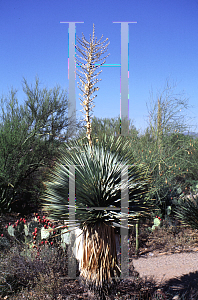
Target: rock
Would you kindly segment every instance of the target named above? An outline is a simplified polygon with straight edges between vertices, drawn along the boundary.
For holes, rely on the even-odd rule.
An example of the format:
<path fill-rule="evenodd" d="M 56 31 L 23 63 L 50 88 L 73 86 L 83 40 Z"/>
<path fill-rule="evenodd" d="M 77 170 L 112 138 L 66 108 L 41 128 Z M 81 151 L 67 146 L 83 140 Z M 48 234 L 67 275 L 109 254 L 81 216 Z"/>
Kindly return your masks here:
<path fill-rule="evenodd" d="M 179 300 L 179 298 L 180 300 L 179 295 L 175 295 L 172 299 L 173 300 Z"/>

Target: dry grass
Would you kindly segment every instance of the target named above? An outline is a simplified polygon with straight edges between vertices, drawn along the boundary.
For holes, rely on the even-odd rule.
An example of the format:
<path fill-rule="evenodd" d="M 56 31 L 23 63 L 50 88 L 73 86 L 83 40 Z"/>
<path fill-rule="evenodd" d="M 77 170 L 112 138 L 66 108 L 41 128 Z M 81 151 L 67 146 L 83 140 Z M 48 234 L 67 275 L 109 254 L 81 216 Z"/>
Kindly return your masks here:
<path fill-rule="evenodd" d="M 43 259 L 35 258 L 34 250 L 32 250 L 32 258 L 25 258 L 20 255 L 22 248 L 13 243 L 9 252 L 1 251 L 0 280 L 0 299 L 48 299 L 52 300 L 57 299 L 104 299 L 97 292 L 93 293 L 81 284 L 78 270 L 76 270 L 77 280 L 67 278 L 68 271 L 67 266 L 67 256 L 60 247 L 53 247 L 51 251 L 49 246 L 43 247 L 41 255 Z M 179 223 L 174 226 L 168 226 L 164 221 L 164 226 L 152 233 L 148 232 L 148 227 L 152 224 L 141 224 L 139 230 L 139 254 L 154 251 L 170 251 L 174 252 L 179 247 L 184 250 L 189 247 L 198 247 L 198 243 L 196 231 L 191 229 L 187 226 L 183 226 Z M 123 280 L 115 286 L 112 294 L 106 296 L 106 299 L 165 299 L 160 297 L 160 291 L 157 292 L 158 287 L 154 281 L 150 281 L 142 280 L 131 265 L 130 274 L 130 279 Z M 179 299 L 198 299 L 197 289 L 193 289 L 189 287 L 189 290 L 183 292 Z M 135 236 L 132 230 L 130 237 L 130 247 L 129 256 L 134 258 L 135 250 Z M 174 299 L 169 290 L 166 295 L 166 299 Z"/>

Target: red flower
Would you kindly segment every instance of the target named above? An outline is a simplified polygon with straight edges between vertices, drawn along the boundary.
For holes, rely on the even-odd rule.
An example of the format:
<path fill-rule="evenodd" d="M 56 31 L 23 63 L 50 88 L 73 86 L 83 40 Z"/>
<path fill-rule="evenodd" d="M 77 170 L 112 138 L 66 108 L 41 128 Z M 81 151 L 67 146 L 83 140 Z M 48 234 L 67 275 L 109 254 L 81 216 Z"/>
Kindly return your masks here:
<path fill-rule="evenodd" d="M 53 242 L 51 242 L 51 245 L 53 245 Z"/>
<path fill-rule="evenodd" d="M 47 242 L 49 241 L 45 241 L 45 244 L 49 243 Z"/>
<path fill-rule="evenodd" d="M 1 237 L 3 237 L 3 234 L 1 234 Z"/>

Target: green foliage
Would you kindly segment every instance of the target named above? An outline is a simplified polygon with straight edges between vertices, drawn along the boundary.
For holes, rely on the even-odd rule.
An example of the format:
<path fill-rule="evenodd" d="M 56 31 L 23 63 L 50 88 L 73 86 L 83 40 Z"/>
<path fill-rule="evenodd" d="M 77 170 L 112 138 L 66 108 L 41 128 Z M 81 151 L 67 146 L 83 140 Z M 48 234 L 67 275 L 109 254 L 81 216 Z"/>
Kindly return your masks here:
<path fill-rule="evenodd" d="M 152 204 L 147 201 L 148 188 L 149 182 L 149 176 L 147 168 L 143 165 L 137 164 L 133 157 L 132 152 L 128 151 L 129 147 L 129 142 L 125 141 L 121 136 L 116 139 L 113 137 L 108 138 L 111 143 L 107 143 L 107 136 L 104 136 L 104 139 L 99 141 L 93 140 L 94 157 L 92 160 L 90 146 L 86 138 L 83 140 L 74 141 L 60 148 L 60 155 L 55 167 L 52 171 L 50 180 L 46 182 L 46 189 L 43 196 L 43 209 L 50 213 L 49 217 L 55 220 L 69 220 L 68 203 L 67 197 L 69 190 L 69 165 L 78 165 L 76 168 L 76 178 L 75 182 L 76 192 L 76 219 L 80 224 L 82 229 L 84 224 L 94 224 L 98 221 L 112 224 L 112 220 L 115 226 L 119 227 L 120 217 L 120 213 L 113 212 L 113 207 L 121 207 L 121 179 L 120 164 L 124 164 L 129 165 L 129 178 L 128 183 L 130 208 L 129 210 L 130 214 L 124 214 L 123 217 L 132 220 L 138 215 L 150 215 L 150 211 Z M 112 210 L 105 211 L 104 209 L 98 210 L 89 210 L 90 207 L 112 207 Z"/>
<path fill-rule="evenodd" d="M 92 134 L 93 138 L 96 138 L 100 140 L 104 137 L 104 133 L 105 134 L 109 137 L 114 136 L 114 137 L 118 137 L 120 134 L 120 116 L 119 116 L 115 118 L 98 118 L 94 116 L 92 119 L 92 123 L 91 126 L 92 130 Z M 131 124 L 131 120 L 129 120 L 129 136 L 137 136 L 138 132 L 135 128 L 135 126 Z M 86 136 L 86 130 L 84 127 L 79 133 L 78 138 L 82 138 Z"/>
<path fill-rule="evenodd" d="M 149 114 L 149 126 L 144 133 L 139 137 L 132 137 L 132 143 L 135 157 L 146 164 L 147 164 L 152 175 L 154 192 L 150 197 L 155 199 L 156 206 L 161 209 L 163 216 L 172 215 L 172 211 L 170 208 L 174 207 L 172 200 L 179 197 L 183 191 L 188 191 L 192 181 L 198 180 L 198 150 L 196 140 L 195 142 L 191 136 L 184 135 L 184 131 L 190 126 L 187 126 L 184 118 L 180 113 L 184 108 L 187 109 L 186 99 L 181 95 L 174 94 L 171 87 L 167 84 L 163 92 L 158 96 L 158 100 L 154 104 L 154 108 Z"/>
<path fill-rule="evenodd" d="M 68 127 L 74 125 L 73 118 L 68 119 L 67 115 L 68 107 L 67 91 L 61 90 L 60 86 L 57 86 L 52 89 L 42 88 L 44 89 L 39 88 L 40 83 L 38 78 L 36 78 L 35 87 L 30 87 L 25 79 L 23 83 L 23 90 L 26 95 L 26 99 L 24 103 L 24 107 L 22 109 L 24 118 L 29 125 L 31 129 L 34 129 L 37 133 L 37 135 L 42 137 L 45 141 L 48 140 L 48 144 L 53 150 L 53 143 L 60 144 L 57 142 L 61 139 L 62 142 L 67 141 L 71 136 L 68 130 Z M 78 129 L 82 128 L 81 123 L 77 121 L 76 124 L 76 128 Z"/>
<path fill-rule="evenodd" d="M 44 170 L 47 171 L 51 167 L 52 161 L 56 158 L 57 150 L 61 143 L 57 137 L 68 125 L 68 119 L 64 119 L 67 105 L 65 92 L 60 93 L 60 88 L 54 88 L 53 90 L 39 89 L 39 83 L 36 78 L 36 88 L 30 88 L 25 80 L 24 92 L 28 95 L 24 106 L 18 106 L 18 101 L 16 97 L 16 91 L 11 90 L 9 99 L 1 97 L 1 111 L 2 109 L 0 128 L 0 212 L 4 213 L 14 211 L 26 214 L 32 210 L 37 209 L 39 205 L 39 197 L 44 189 L 42 182 L 45 179 Z M 64 136 L 65 141 L 68 137 Z"/>
<path fill-rule="evenodd" d="M 154 139 L 160 139 L 161 133 L 165 135 L 169 135 L 175 132 L 179 132 L 183 133 L 186 131 L 188 131 L 191 126 L 187 124 L 189 119 L 183 113 L 184 110 L 188 110 L 189 106 L 188 103 L 189 99 L 185 95 L 183 91 L 179 94 L 175 91 L 177 86 L 174 82 L 171 86 L 168 81 L 167 79 L 162 92 L 158 92 L 156 96 L 157 101 L 153 99 L 153 93 L 151 93 L 150 105 L 151 109 L 149 111 L 149 129 Z"/>
<path fill-rule="evenodd" d="M 183 198 L 183 202 L 182 205 L 180 201 L 180 203 L 174 210 L 175 213 L 178 219 L 185 225 L 190 225 L 192 229 L 198 229 L 198 198 L 193 196 L 192 195 L 192 199 Z"/>
<path fill-rule="evenodd" d="M 161 135 L 161 146 L 159 152 L 159 145 L 157 139 L 153 138 L 148 127 L 144 135 L 138 136 L 138 131 L 131 125 L 129 137 L 125 137 L 126 140 L 130 141 L 129 149 L 133 154 L 137 162 L 145 163 L 152 175 L 152 193 L 150 193 L 150 199 L 155 199 L 156 208 L 159 208 L 164 218 L 169 218 L 174 216 L 173 210 L 179 202 L 181 194 L 185 191 L 187 192 L 192 185 L 196 183 L 198 165 L 197 153 L 198 153 L 196 140 L 195 140 L 190 136 L 175 132 L 169 135 Z M 94 117 L 92 121 L 92 133 L 95 139 L 96 137 L 101 141 L 105 133 L 109 136 L 115 136 L 116 139 L 119 131 L 119 117 L 116 119 L 98 119 Z M 82 131 L 78 138 L 85 136 L 85 130 L 82 130 Z"/>
<path fill-rule="evenodd" d="M 10 205 L 15 199 L 18 186 L 22 183 L 27 173 L 28 166 L 31 161 L 31 148 L 35 142 L 35 137 L 33 133 L 27 135 L 27 131 L 28 127 L 20 113 L 15 95 L 17 93 L 13 91 L 11 93 L 11 101 L 7 105 L 7 114 L 4 113 L 3 106 L 2 109 L 3 113 L 2 120 L 3 121 L 0 125 L 0 172 L 1 176 L 0 187 L 1 192 L 0 197 L 0 204 L 1 202 L 0 210 L 4 212 L 7 210 L 10 210 Z M 30 172 L 33 168 L 33 165 L 30 169 Z M 3 104 L 3 98 L 2 101 Z"/>
<path fill-rule="evenodd" d="M 153 222 L 154 224 L 151 229 L 151 227 L 148 227 L 147 231 L 148 230 L 150 232 L 154 231 L 155 229 L 161 226 L 161 222 L 160 215 L 159 217 L 155 217 Z"/>
<path fill-rule="evenodd" d="M 138 132 L 132 126 L 129 137 L 125 137 L 130 143 L 129 149 L 133 154 L 137 162 L 145 163 L 152 175 L 152 188 L 153 193 L 150 193 L 150 199 L 155 199 L 156 208 L 159 208 L 164 218 L 167 219 L 174 216 L 174 209 L 181 200 L 181 195 L 183 191 L 188 192 L 191 186 L 196 186 L 198 171 L 198 161 L 197 157 L 198 153 L 197 142 L 192 137 L 176 132 L 168 135 L 162 134 L 160 148 L 159 150 L 159 144 L 156 138 L 153 138 L 148 127 L 144 135 L 138 136 Z M 109 136 L 114 136 L 117 138 L 116 134 L 119 130 L 119 117 L 116 119 L 98 119 L 94 117 L 92 123 L 92 133 L 95 138 L 102 139 L 105 132 Z M 86 133 L 82 130 L 81 137 Z"/>
<path fill-rule="evenodd" d="M 195 142 L 192 143 L 191 138 L 183 134 L 175 133 L 168 135 L 162 135 L 160 142 L 160 150 L 159 147 L 158 140 L 155 140 L 149 133 L 149 129 L 145 134 L 139 137 L 131 137 L 131 144 L 133 148 L 133 152 L 136 159 L 146 164 L 151 172 L 153 180 L 153 189 L 154 193 L 149 197 L 156 200 L 156 205 L 163 213 L 164 217 L 167 213 L 167 207 L 173 205 L 172 200 L 179 197 L 183 191 L 189 189 L 191 181 L 197 179 L 198 161 L 195 159 L 197 151 L 195 147 Z"/>
<path fill-rule="evenodd" d="M 197 194 L 198 192 L 198 180 L 191 180 L 190 183 L 191 187 L 190 185 L 190 188 L 192 192 L 192 193 Z"/>

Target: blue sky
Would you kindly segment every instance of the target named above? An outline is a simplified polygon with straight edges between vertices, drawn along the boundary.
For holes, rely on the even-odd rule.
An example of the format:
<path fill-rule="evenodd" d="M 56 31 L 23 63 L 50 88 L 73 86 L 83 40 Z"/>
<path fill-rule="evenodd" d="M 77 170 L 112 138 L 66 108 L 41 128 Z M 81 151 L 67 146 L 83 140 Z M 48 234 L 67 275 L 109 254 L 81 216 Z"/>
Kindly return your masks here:
<path fill-rule="evenodd" d="M 106 53 L 110 53 L 106 63 L 111 64 L 120 64 L 121 60 L 120 49 L 121 42 L 120 31 L 121 25 L 112 22 L 125 21 L 137 21 L 137 24 L 129 24 L 129 116 L 136 128 L 144 130 L 147 126 L 148 114 L 147 103 L 149 107 L 151 90 L 155 100 L 164 87 L 167 79 L 171 85 L 177 82 L 176 93 L 184 92 L 190 107 L 188 111 L 183 112 L 191 119 L 188 124 L 198 126 L 198 0 L 121 0 L 101 1 L 79 0 L 47 0 L 24 0 L 16 1 L 11 0 L 7 1 L 0 1 L 0 95 L 6 96 L 11 87 L 18 90 L 17 96 L 20 104 L 24 102 L 25 95 L 22 89 L 22 79 L 26 78 L 28 83 L 34 85 L 36 75 L 44 86 L 52 88 L 58 84 L 69 92 L 68 69 L 68 24 L 60 24 L 61 21 L 74 21 L 85 22 L 81 24 L 76 24 L 76 35 L 82 39 L 82 31 L 88 41 L 95 23 L 95 35 L 98 41 L 103 34 L 102 41 L 109 37 L 110 44 Z M 100 89 L 97 93 L 93 114 L 97 117 L 117 117 L 120 112 L 120 68 L 102 67 L 102 72 L 98 78 L 103 80 L 97 85 Z M 76 100 L 77 116 L 82 117 L 80 101 L 78 95 L 80 91 L 77 87 L 78 76 L 76 82 Z M 192 131 L 198 132 L 198 128 L 194 127 Z"/>

